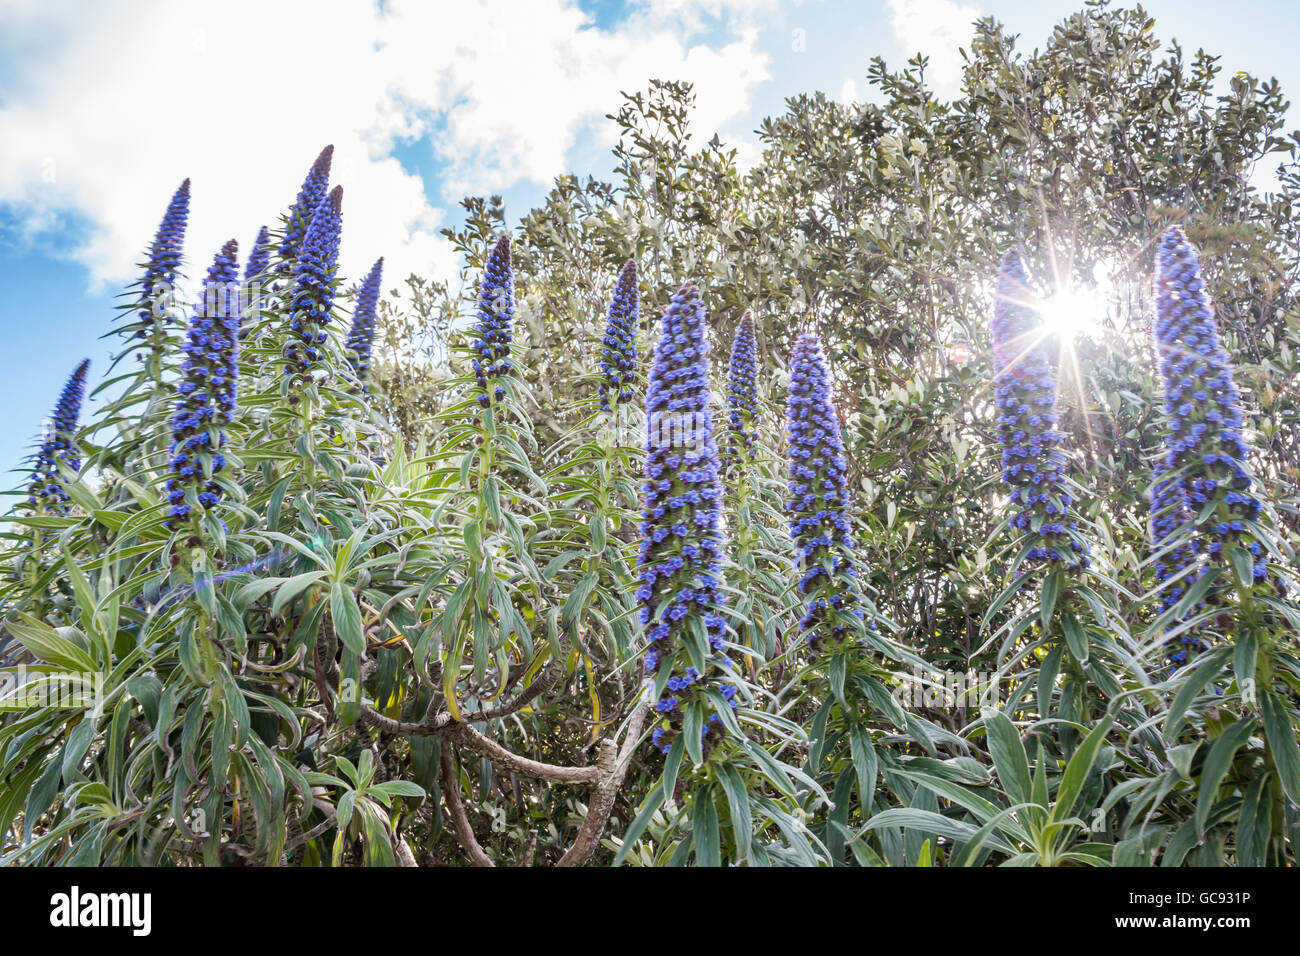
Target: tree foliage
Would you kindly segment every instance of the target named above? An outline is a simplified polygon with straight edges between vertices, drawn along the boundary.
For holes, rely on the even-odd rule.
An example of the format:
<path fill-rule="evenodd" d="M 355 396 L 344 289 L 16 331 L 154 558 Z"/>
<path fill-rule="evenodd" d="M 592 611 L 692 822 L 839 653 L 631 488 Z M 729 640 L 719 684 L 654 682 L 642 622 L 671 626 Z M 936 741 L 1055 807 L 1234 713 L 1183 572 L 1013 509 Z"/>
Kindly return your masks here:
<path fill-rule="evenodd" d="M 1293 589 L 1257 587 L 1234 555 L 1196 579 L 1158 580 L 1148 526 L 1167 414 L 1152 339 L 1156 240 L 1177 225 L 1194 244 L 1241 395 L 1260 520 L 1245 533 L 1274 579 L 1292 576 L 1298 536 L 1300 320 L 1297 135 L 1284 135 L 1282 90 L 1161 42 L 1147 13 L 1092 2 L 1029 53 L 993 19 L 978 22 L 957 97 L 937 97 L 919 57 L 898 71 L 871 60 L 872 103 L 847 104 L 803 94 L 761 125 L 762 158 L 746 170 L 723 142 L 692 140 L 690 85 L 657 80 L 619 105 L 613 182 L 565 176 L 510 230 L 500 198 L 466 198 L 464 224 L 445 232 L 464 259 L 459 285 L 412 276 L 382 298 L 366 384 L 349 361 L 341 306 L 356 296 L 309 290 L 334 310 L 315 370 L 290 386 L 279 372 L 297 299 L 283 255 L 271 262 L 239 348 L 239 414 L 224 425 L 223 498 L 183 532 L 171 526 L 164 490 L 176 355 L 125 352 L 112 379 L 123 392 L 80 436 L 81 467 L 61 466 L 67 514 L 17 508 L 8 531 L 3 606 L 11 693 L 73 670 L 99 681 L 101 708 L 13 705 L 0 724 L 0 863 L 341 864 L 1294 865 L 1300 817 L 1300 612 Z M 723 554 L 709 592 L 711 651 L 689 615 L 679 633 L 677 675 L 693 662 L 718 677 L 664 727 L 636 591 L 644 499 L 646 369 L 637 374 L 632 401 L 601 409 L 602 347 L 618 274 L 629 259 L 638 265 L 638 355 L 653 356 L 661 318 L 680 286 L 697 284 L 713 352 L 711 414 L 721 436 L 730 417 L 724 359 L 744 315 L 758 369 L 745 383 L 746 446 L 717 481 Z M 1090 296 L 1092 325 L 1051 351 L 1071 529 L 1090 561 L 1041 568 L 1027 552 L 1041 517 L 1013 523 L 1002 471 L 991 320 L 998 263 L 1015 249 L 1038 322 Z M 835 548 L 789 538 L 785 411 L 791 376 L 806 389 L 812 344 L 794 369 L 790 357 L 804 333 L 817 335 L 817 422 L 838 414 L 845 466 L 832 474 L 847 504 L 856 576 L 827 648 L 805 641 L 807 555 L 826 561 L 828 595 L 848 586 Z M 475 375 L 473 297 L 504 232 L 512 281 L 510 360 L 485 402 Z M 185 314 L 148 312 L 145 288 L 118 327 L 144 321 L 159 350 L 179 340 Z M 1169 661 L 1167 640 L 1194 629 L 1204 650 L 1189 663 Z M 1194 541 L 1195 521 L 1170 529 L 1174 546 Z M 1261 192 L 1257 170 L 1277 162 L 1276 180 Z M 311 233 L 299 210 L 282 227 Z"/>

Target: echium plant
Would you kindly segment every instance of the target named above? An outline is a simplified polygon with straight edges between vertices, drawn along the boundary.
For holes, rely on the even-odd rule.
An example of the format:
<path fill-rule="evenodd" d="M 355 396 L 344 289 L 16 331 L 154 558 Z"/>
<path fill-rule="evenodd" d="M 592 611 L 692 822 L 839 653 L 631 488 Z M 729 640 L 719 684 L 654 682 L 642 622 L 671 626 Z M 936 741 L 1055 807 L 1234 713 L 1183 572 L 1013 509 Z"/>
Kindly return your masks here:
<path fill-rule="evenodd" d="M 328 144 L 320 153 L 310 169 L 287 216 L 279 248 L 282 271 L 292 274 L 302 246 L 305 241 L 316 211 L 327 195 L 334 146 Z"/>
<path fill-rule="evenodd" d="M 202 296 L 191 317 L 183 348 L 184 353 L 172 427 L 169 467 L 171 474 L 165 489 L 169 505 L 167 527 L 175 529 L 200 516 L 220 502 L 222 489 L 216 478 L 226 465 L 222 450 L 226 441 L 223 426 L 234 421 L 237 399 L 239 333 L 241 320 L 238 294 L 237 243 L 232 239 L 217 253 L 204 281 Z"/>
<path fill-rule="evenodd" d="M 997 425 L 1002 451 L 1002 476 L 1008 490 L 1013 511 L 1010 524 L 1025 537 L 1025 560 L 1051 569 L 1088 566 L 1087 545 L 1075 532 L 1075 525 L 1069 516 L 1074 501 L 1063 476 L 1066 459 L 1062 446 L 1064 435 L 1057 430 L 1056 375 L 1019 254 L 1013 249 L 1005 255 L 997 275 L 991 333 L 995 366 L 993 389 L 998 416 Z"/>
<path fill-rule="evenodd" d="M 1213 565 L 1227 563 L 1236 551 L 1247 562 L 1251 582 L 1264 582 L 1270 577 L 1255 525 L 1261 514 L 1261 502 L 1252 493 L 1252 479 L 1246 464 L 1248 450 L 1242 434 L 1243 414 L 1229 354 L 1223 346 L 1195 248 L 1180 227 L 1172 227 L 1160 237 L 1155 256 L 1155 337 L 1158 369 L 1164 392 L 1164 445 L 1152 491 L 1152 533 L 1157 581 L 1162 583 L 1199 564 L 1182 579 L 1171 582 L 1162 595 L 1162 609 L 1175 607 L 1193 581 Z M 1176 637 L 1168 656 L 1175 665 L 1187 661 L 1189 651 L 1204 650 L 1204 642 L 1189 630 Z M 1190 521 L 1188 535 L 1177 534 Z"/>
<path fill-rule="evenodd" d="M 289 402 L 296 405 L 298 398 L 292 391 L 313 384 L 313 373 L 323 358 L 327 334 L 325 330 L 329 323 L 336 290 L 341 220 L 342 186 L 336 186 L 318 205 L 303 241 L 294 267 L 286 341 L 282 347 L 284 375 L 290 390 Z"/>
<path fill-rule="evenodd" d="M 244 274 L 245 284 L 250 283 L 268 269 L 272 250 L 268 226 L 261 226 L 247 258 Z"/>
<path fill-rule="evenodd" d="M 1187 522 L 1188 508 L 1185 489 L 1176 476 L 1168 476 L 1168 454 L 1163 450 L 1155 464 L 1153 481 L 1150 491 L 1150 536 L 1154 554 L 1153 567 L 1157 583 L 1162 584 L 1177 576 L 1194 562 L 1195 555 L 1186 539 L 1174 534 Z M 1161 608 L 1166 610 L 1176 604 L 1186 589 L 1186 582 L 1180 578 L 1161 590 Z"/>
<path fill-rule="evenodd" d="M 1160 588 L 1160 610 L 1163 614 L 1178 605 L 1190 583 L 1185 573 L 1196 561 L 1196 554 L 1187 536 L 1179 533 L 1190 518 L 1186 489 L 1178 477 L 1169 475 L 1170 453 L 1162 451 L 1154 469 L 1154 479 L 1150 491 L 1150 533 L 1155 581 Z M 1170 662 L 1175 665 L 1186 663 L 1195 653 L 1205 649 L 1205 644 L 1191 629 L 1183 629 L 1180 633 L 1169 638 L 1167 651 Z"/>
<path fill-rule="evenodd" d="M 759 422 L 759 411 L 756 388 L 758 357 L 752 314 L 748 310 L 742 318 L 734 335 L 729 364 L 727 397 L 729 417 L 729 438 L 726 458 L 728 467 L 734 467 L 744 455 L 751 459 L 755 456 L 755 440 Z"/>
<path fill-rule="evenodd" d="M 876 776 L 879 768 L 893 766 L 890 751 L 878 752 L 873 736 L 883 709 L 898 723 L 904 719 L 890 700 L 883 660 L 901 660 L 904 656 L 881 631 L 881 624 L 891 627 L 871 603 L 859 573 L 852 527 L 846 453 L 833 397 L 830 369 L 819 337 L 803 333 L 792 350 L 786 406 L 787 438 L 786 514 L 795 551 L 794 564 L 802 607 L 798 638 L 809 653 L 805 679 L 798 682 L 821 699 L 811 725 L 819 729 L 812 737 L 806 768 L 832 795 L 824 812 L 815 799 L 805 804 L 818 834 L 837 863 L 844 859 L 853 808 L 866 817 L 876 802 Z"/>
<path fill-rule="evenodd" d="M 138 325 L 133 332 L 136 338 L 154 338 L 153 345 L 161 347 L 156 331 L 160 324 L 159 320 L 172 300 L 179 275 L 190 202 L 190 179 L 186 178 L 174 193 L 150 247 L 141 282 L 141 293 L 138 309 Z"/>
<path fill-rule="evenodd" d="M 29 490 L 28 505 L 34 512 L 60 515 L 68 513 L 69 496 L 64 488 L 60 470 L 61 465 L 75 472 L 81 465 L 74 443 L 74 438 L 78 430 L 81 406 L 84 398 L 89 359 L 85 359 L 76 368 L 64 386 L 43 440 L 36 455 Z"/>
<path fill-rule="evenodd" d="M 477 323 L 473 326 L 474 338 L 471 365 L 477 385 L 482 390 L 478 397 L 479 404 L 485 408 L 505 396 L 505 386 L 500 380 L 509 374 L 511 367 L 510 357 L 513 334 L 514 300 L 510 237 L 502 234 L 487 257 L 477 300 Z"/>
<path fill-rule="evenodd" d="M 358 290 L 352 323 L 346 343 L 349 359 L 358 380 L 365 384 L 369 375 L 372 349 L 376 328 L 376 311 L 380 294 L 383 261 L 382 257 L 374 263 Z"/>
<path fill-rule="evenodd" d="M 725 733 L 710 690 L 735 707 L 736 686 L 718 681 L 717 670 L 725 663 L 723 637 L 726 625 L 723 611 L 720 510 L 722 492 L 710 404 L 710 365 L 705 330 L 705 309 L 696 286 L 687 283 L 677 291 L 664 313 L 646 397 L 647 431 L 642 538 L 638 562 L 640 586 L 637 595 L 649 645 L 643 660 L 647 672 L 655 676 L 656 709 L 661 720 L 653 732 L 653 743 L 666 754 L 675 738 L 687 729 L 686 747 L 694 754 L 705 755 Z"/>
<path fill-rule="evenodd" d="M 639 320 L 639 299 L 637 266 L 635 260 L 629 259 L 621 270 L 609 307 L 607 325 L 601 347 L 599 399 L 602 410 L 607 411 L 632 400 L 637 356 L 636 333 Z"/>
<path fill-rule="evenodd" d="M 788 511 L 791 537 L 799 551 L 798 558 L 803 571 L 797 586 L 807 601 L 800 629 L 812 651 L 836 648 L 855 630 L 849 616 L 864 618 L 854 556 L 854 541 L 850 522 L 847 465 L 839 421 L 832 401 L 830 375 L 819 337 L 805 333 L 799 339 L 792 354 L 787 402 L 788 460 Z"/>
<path fill-rule="evenodd" d="M 272 246 L 268 226 L 261 226 L 247 258 L 244 273 L 243 303 L 244 313 L 244 324 L 239 333 L 241 339 L 247 335 L 260 313 L 264 295 L 269 290 L 262 287 L 260 277 L 269 269 L 272 251 Z"/>

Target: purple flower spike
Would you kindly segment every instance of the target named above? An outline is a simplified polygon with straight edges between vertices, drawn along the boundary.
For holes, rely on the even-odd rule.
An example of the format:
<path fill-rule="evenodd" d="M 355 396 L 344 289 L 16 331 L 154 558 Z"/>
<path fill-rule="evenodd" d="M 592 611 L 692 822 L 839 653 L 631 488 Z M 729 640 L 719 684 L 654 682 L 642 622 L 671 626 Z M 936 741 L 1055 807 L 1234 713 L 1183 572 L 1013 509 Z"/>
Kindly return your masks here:
<path fill-rule="evenodd" d="M 62 516 L 68 512 L 70 499 L 62 483 L 60 464 L 74 471 L 81 467 L 74 440 L 79 427 L 80 410 L 84 398 L 89 359 L 85 359 L 78 365 L 63 388 L 43 441 L 36 455 L 29 490 L 28 505 L 36 512 Z"/>
<path fill-rule="evenodd" d="M 637 357 L 636 332 L 639 321 L 639 294 L 637 284 L 637 268 L 635 260 L 629 259 L 621 270 L 609 308 L 607 326 L 601 349 L 599 397 L 602 410 L 611 411 L 614 406 L 632 401 Z"/>
<path fill-rule="evenodd" d="M 173 195 L 150 248 L 141 285 L 141 304 L 138 314 L 140 325 L 135 332 L 137 338 L 150 338 L 157 322 L 171 302 L 179 276 L 191 194 L 190 179 L 186 178 Z"/>
<path fill-rule="evenodd" d="M 296 199 L 288 214 L 279 250 L 283 272 L 292 273 L 316 210 L 327 195 L 334 147 L 328 144 L 317 157 L 304 180 Z"/>
<path fill-rule="evenodd" d="M 245 283 L 250 282 L 267 270 L 270 263 L 271 247 L 268 226 L 262 226 L 257 235 L 248 257 L 244 274 Z"/>
<path fill-rule="evenodd" d="M 1019 255 L 1014 250 L 1006 253 L 997 275 L 991 334 L 995 361 L 994 394 L 998 414 L 997 425 L 1002 447 L 1003 479 L 1009 491 L 1013 514 L 1011 526 L 1023 534 L 1027 543 L 1026 560 L 1048 568 L 1088 566 L 1087 545 L 1076 533 L 1076 524 L 1068 517 L 1074 500 L 1065 487 L 1063 434 L 1057 430 L 1056 376 Z"/>
<path fill-rule="evenodd" d="M 382 256 L 374 264 L 359 288 L 351 327 L 346 345 L 355 374 L 364 385 L 369 375 L 372 347 L 376 329 L 376 313 L 380 292 L 383 262 Z"/>
<path fill-rule="evenodd" d="M 799 338 L 791 357 L 787 407 L 788 463 L 788 496 L 786 505 L 791 537 L 799 553 L 799 561 L 804 570 L 798 586 L 807 603 L 800 627 L 811 649 L 818 651 L 836 646 L 851 637 L 854 626 L 851 616 L 861 620 L 864 616 L 849 515 L 850 502 L 847 481 L 847 464 L 839 421 L 832 399 L 829 370 L 819 337 L 806 333 Z"/>
<path fill-rule="evenodd" d="M 719 461 L 710 408 L 710 363 L 705 335 L 706 312 L 696 286 L 687 283 L 674 295 L 664 314 L 646 395 L 647 431 L 643 518 L 638 566 L 640 615 L 650 646 L 644 660 L 647 671 L 655 675 L 660 692 L 657 708 L 662 720 L 654 733 L 654 743 L 665 753 L 683 728 L 685 711 L 710 690 L 716 690 L 734 708 L 736 687 L 719 681 L 717 671 L 730 664 L 723 653 L 725 627 L 722 581 Z M 706 715 L 701 722 L 702 748 L 706 755 L 726 734 L 714 702 L 704 704 Z"/>
<path fill-rule="evenodd" d="M 729 437 L 727 459 L 728 468 L 737 465 L 743 456 L 752 459 L 755 455 L 755 439 L 759 418 L 756 389 L 758 360 L 757 345 L 751 312 L 747 311 L 742 318 L 734 336 L 728 372 Z"/>
<path fill-rule="evenodd" d="M 473 329 L 474 334 L 472 368 L 480 392 L 478 401 L 484 409 L 505 396 L 505 388 L 501 380 L 509 375 L 512 367 L 510 361 L 514 316 L 513 283 L 510 237 L 502 234 L 488 256 L 480 286 L 477 307 L 478 320 Z"/>
<path fill-rule="evenodd" d="M 1248 449 L 1243 436 L 1243 414 L 1228 352 L 1224 348 L 1201 269 L 1198 252 L 1179 226 L 1162 234 L 1155 255 L 1155 338 L 1158 370 L 1164 390 L 1164 446 L 1152 492 L 1152 542 L 1159 553 L 1154 567 L 1158 582 L 1167 581 L 1194 563 L 1201 566 L 1165 590 L 1161 597 L 1164 610 L 1175 606 L 1193 581 L 1212 564 L 1229 562 L 1231 552 L 1240 549 L 1249 554 L 1254 581 L 1263 583 L 1269 578 L 1262 547 L 1251 528 L 1261 513 L 1261 502 L 1252 492 L 1252 478 L 1246 466 Z M 1197 636 L 1186 632 L 1172 643 L 1167 654 L 1176 666 L 1206 646 Z M 1191 522 L 1191 534 L 1175 542 L 1174 531 Z"/>
<path fill-rule="evenodd" d="M 172 427 L 169 466 L 171 475 L 164 488 L 169 504 L 167 527 L 174 529 L 217 505 L 224 491 L 215 478 L 224 468 L 225 426 L 234 421 L 237 408 L 238 356 L 241 319 L 240 302 L 241 285 L 237 265 L 237 243 L 230 239 L 216 255 L 204 281 L 202 297 L 191 316 L 183 348 L 184 353 Z"/>
<path fill-rule="evenodd" d="M 326 328 L 331 320 L 336 288 L 341 221 L 342 187 L 337 185 L 319 204 L 304 239 L 294 268 L 287 339 L 282 349 L 285 364 L 284 371 L 291 391 L 311 384 L 325 357 Z M 290 404 L 296 404 L 297 396 L 290 394 Z"/>

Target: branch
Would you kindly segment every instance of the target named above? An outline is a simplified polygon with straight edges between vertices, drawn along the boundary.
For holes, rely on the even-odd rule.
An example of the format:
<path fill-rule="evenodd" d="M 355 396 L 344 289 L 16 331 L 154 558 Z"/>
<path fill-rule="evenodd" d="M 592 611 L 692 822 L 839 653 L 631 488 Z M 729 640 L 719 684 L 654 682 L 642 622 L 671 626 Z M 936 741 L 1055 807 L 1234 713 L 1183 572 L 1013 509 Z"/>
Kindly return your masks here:
<path fill-rule="evenodd" d="M 460 723 L 477 723 L 510 715 L 518 711 L 553 686 L 562 670 L 553 664 L 546 667 L 532 684 L 512 700 L 498 706 L 462 715 Z M 406 736 L 441 736 L 459 722 L 447 711 L 442 711 L 424 722 L 404 722 L 385 717 L 363 705 L 362 715 L 369 723 L 390 733 Z"/>
<path fill-rule="evenodd" d="M 560 783 L 598 783 L 604 775 L 598 766 L 567 767 L 539 762 L 515 754 L 476 731 L 466 723 L 455 722 L 447 712 L 440 713 L 431 721 L 424 723 L 403 722 L 387 717 L 362 703 L 360 715 L 364 722 L 385 732 L 405 736 L 436 736 L 457 742 L 487 757 L 499 766 L 539 779 Z M 526 690 L 506 705 L 467 715 L 465 719 L 475 721 L 503 716 L 523 707 L 528 701 L 541 694 L 555 679 L 556 669 L 542 675 Z"/>
<path fill-rule="evenodd" d="M 567 767 L 543 763 L 516 755 L 465 724 L 455 724 L 446 731 L 447 737 L 487 757 L 497 765 L 532 777 L 557 783 L 597 783 L 604 775 L 599 766 Z"/>
<path fill-rule="evenodd" d="M 444 782 L 443 788 L 449 813 L 458 840 L 474 865 L 481 867 L 494 867 L 493 863 L 477 840 L 470 825 L 461 802 L 460 783 L 451 746 L 447 742 L 439 749 Z"/>
<path fill-rule="evenodd" d="M 595 852 L 613 809 L 617 795 L 640 737 L 649 706 L 648 700 L 643 700 L 634 713 L 629 724 L 622 752 L 618 752 L 614 740 L 604 740 L 598 747 L 597 766 L 604 775 L 598 786 L 594 789 L 589 800 L 587 814 L 571 847 L 555 865 L 563 867 L 574 867 L 584 865 Z"/>
<path fill-rule="evenodd" d="M 317 838 L 336 825 L 336 821 L 333 807 L 323 800 L 313 800 L 313 805 L 325 815 L 325 819 L 308 831 L 300 833 L 287 841 L 282 852 L 287 853 L 308 842 Z"/>

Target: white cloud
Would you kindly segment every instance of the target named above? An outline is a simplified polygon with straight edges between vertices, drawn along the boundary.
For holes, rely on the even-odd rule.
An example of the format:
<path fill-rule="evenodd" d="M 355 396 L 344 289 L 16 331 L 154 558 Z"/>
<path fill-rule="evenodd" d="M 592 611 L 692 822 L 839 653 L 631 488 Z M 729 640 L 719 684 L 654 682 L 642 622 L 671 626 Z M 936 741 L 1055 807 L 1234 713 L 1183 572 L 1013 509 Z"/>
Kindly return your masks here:
<path fill-rule="evenodd" d="M 444 276 L 454 268 L 454 255 L 436 231 L 461 193 L 504 189 L 525 180 L 544 185 L 566 169 L 566 155 L 579 132 L 619 106 L 619 91 L 642 88 L 651 77 L 693 80 L 697 85 L 696 129 L 706 137 L 747 112 L 751 91 L 767 77 L 767 60 L 757 49 L 757 31 L 746 24 L 752 6 L 770 0 L 706 0 L 704 6 L 730 12 L 720 39 L 692 39 L 694 4 L 670 15 L 646 7 L 614 31 L 597 30 L 572 0 L 513 2 L 391 0 L 384 4 L 228 0 L 217 7 L 159 2 L 124 2 L 113 5 L 0 0 L 0 43 L 8 92 L 0 106 L 0 202 L 18 212 L 24 232 L 39 233 L 60 213 L 80 213 L 94 228 L 72 251 L 98 285 L 128 280 L 177 182 L 190 175 L 194 190 L 187 250 L 196 272 L 227 237 L 238 239 L 244 252 L 259 224 L 271 224 L 293 197 L 316 152 L 328 141 L 336 144 L 333 181 L 344 185 L 343 273 L 356 278 L 381 254 L 391 281 L 413 271 Z M 389 155 L 394 146 L 426 135 L 444 171 L 431 204 L 424 183 Z"/>
<path fill-rule="evenodd" d="M 909 58 L 919 52 L 930 57 L 928 75 L 938 92 L 951 95 L 960 88 L 962 65 L 958 49 L 967 44 L 973 34 L 973 22 L 984 14 L 977 5 L 959 3 L 954 0 L 887 0 L 886 4 L 891 28 L 902 53 Z"/>

